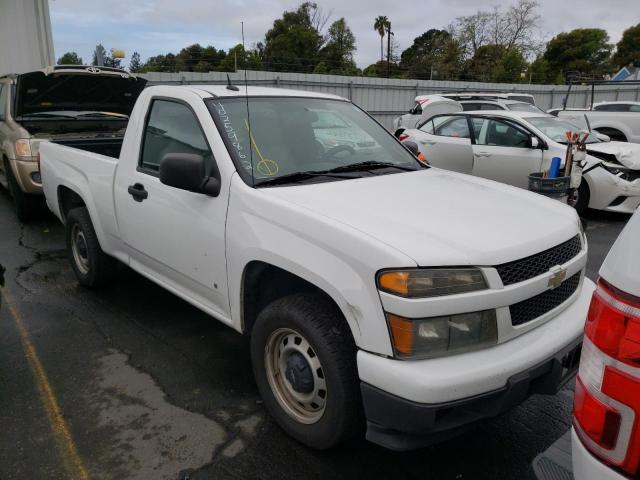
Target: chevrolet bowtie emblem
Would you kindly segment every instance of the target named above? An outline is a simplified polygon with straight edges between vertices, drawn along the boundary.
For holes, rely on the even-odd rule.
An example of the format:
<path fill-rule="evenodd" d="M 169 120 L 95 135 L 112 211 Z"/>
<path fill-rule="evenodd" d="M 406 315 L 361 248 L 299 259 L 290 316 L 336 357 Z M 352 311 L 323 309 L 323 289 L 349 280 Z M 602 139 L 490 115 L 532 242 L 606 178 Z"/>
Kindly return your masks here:
<path fill-rule="evenodd" d="M 548 288 L 554 289 L 558 287 L 562 284 L 566 277 L 566 270 L 558 266 L 549 269 L 552 274 L 548 281 Z"/>

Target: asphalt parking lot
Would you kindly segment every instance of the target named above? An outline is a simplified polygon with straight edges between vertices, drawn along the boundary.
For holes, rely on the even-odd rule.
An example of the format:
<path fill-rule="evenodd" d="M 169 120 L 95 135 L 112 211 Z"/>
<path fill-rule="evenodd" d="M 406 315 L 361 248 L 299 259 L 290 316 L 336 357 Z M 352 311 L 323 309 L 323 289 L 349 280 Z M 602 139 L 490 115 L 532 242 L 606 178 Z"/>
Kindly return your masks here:
<path fill-rule="evenodd" d="M 94 292 L 78 286 L 66 258 L 62 226 L 46 211 L 28 225 L 21 225 L 13 215 L 7 195 L 0 188 L 0 263 L 7 269 L 0 310 L 0 479 L 61 479 L 68 478 L 117 479 L 333 478 L 508 479 L 525 478 L 530 461 L 569 428 L 572 396 L 571 385 L 554 397 L 535 396 L 503 417 L 477 425 L 466 434 L 439 445 L 407 453 L 393 453 L 359 439 L 327 452 L 311 451 L 287 437 L 266 414 L 253 383 L 247 340 L 124 266 L 115 285 Z M 589 249 L 588 276 L 595 280 L 600 263 L 629 217 L 590 212 L 587 218 Z"/>

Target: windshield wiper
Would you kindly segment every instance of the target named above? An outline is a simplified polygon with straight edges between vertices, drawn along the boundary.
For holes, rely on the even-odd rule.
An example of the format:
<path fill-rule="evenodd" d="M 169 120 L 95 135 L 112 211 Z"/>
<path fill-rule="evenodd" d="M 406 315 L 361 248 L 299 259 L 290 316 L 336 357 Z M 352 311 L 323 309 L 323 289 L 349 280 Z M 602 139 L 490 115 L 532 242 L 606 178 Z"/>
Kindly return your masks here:
<path fill-rule="evenodd" d="M 417 169 L 396 164 L 388 162 L 368 161 L 364 161 L 352 164 L 336 167 L 326 171 L 332 173 L 343 172 L 347 172 L 366 171 L 374 169 L 385 168 L 393 168 L 398 169 L 404 171 L 416 171 Z"/>
<path fill-rule="evenodd" d="M 78 118 L 106 118 L 104 117 L 116 118 L 124 120 L 128 119 L 127 115 L 113 114 L 101 112 L 91 112 L 89 113 L 85 113 L 77 115 Z"/>
<path fill-rule="evenodd" d="M 19 119 L 19 120 L 31 118 L 36 117 L 59 118 L 70 118 L 74 119 L 77 117 L 74 115 L 67 115 L 58 113 L 48 112 L 36 112 L 34 113 L 29 113 L 22 115 Z"/>
<path fill-rule="evenodd" d="M 258 182 L 255 185 L 256 187 L 277 185 L 300 182 L 308 179 L 322 176 L 343 179 L 361 178 L 359 176 L 341 175 L 328 171 L 305 171 L 301 172 L 296 172 L 273 178 L 266 179 Z"/>

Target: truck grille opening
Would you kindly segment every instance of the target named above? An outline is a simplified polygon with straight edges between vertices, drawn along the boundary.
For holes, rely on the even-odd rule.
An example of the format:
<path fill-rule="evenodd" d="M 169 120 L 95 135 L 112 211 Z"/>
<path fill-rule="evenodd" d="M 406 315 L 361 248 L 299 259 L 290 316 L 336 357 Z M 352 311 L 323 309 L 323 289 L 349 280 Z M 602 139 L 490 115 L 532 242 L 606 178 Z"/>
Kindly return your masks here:
<path fill-rule="evenodd" d="M 549 249 L 534 255 L 518 260 L 495 266 L 505 286 L 533 278 L 544 273 L 548 272 L 551 267 L 564 264 L 576 256 L 581 251 L 582 247 L 579 234 L 567 241 Z"/>
<path fill-rule="evenodd" d="M 545 314 L 563 303 L 576 292 L 580 281 L 581 272 L 579 272 L 563 282 L 558 288 L 552 290 L 548 290 L 528 299 L 517 303 L 510 306 L 511 322 L 513 326 L 518 326 L 533 320 Z"/>

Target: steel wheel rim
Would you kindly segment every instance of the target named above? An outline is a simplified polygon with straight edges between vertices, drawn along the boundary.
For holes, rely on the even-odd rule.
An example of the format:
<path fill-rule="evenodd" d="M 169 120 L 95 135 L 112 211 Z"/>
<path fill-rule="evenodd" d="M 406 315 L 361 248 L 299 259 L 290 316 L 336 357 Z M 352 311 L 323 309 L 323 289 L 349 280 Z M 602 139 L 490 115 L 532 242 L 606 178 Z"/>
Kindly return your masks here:
<path fill-rule="evenodd" d="M 77 223 L 72 226 L 71 239 L 71 244 L 74 261 L 79 271 L 85 276 L 89 271 L 89 263 L 87 243 L 84 233 Z"/>
<path fill-rule="evenodd" d="M 324 414 L 327 398 L 327 387 L 323 368 L 317 355 L 307 340 L 300 333 L 288 328 L 280 328 L 271 333 L 265 346 L 264 359 L 267 378 L 272 391 L 280 407 L 291 417 L 302 424 L 312 424 L 318 422 Z M 287 365 L 292 354 L 302 356 L 309 366 L 313 379 L 313 389 L 308 393 L 297 391 L 286 376 Z"/>

